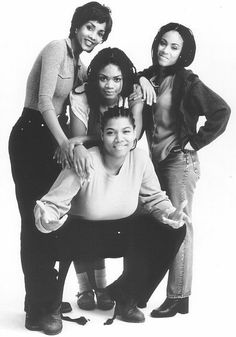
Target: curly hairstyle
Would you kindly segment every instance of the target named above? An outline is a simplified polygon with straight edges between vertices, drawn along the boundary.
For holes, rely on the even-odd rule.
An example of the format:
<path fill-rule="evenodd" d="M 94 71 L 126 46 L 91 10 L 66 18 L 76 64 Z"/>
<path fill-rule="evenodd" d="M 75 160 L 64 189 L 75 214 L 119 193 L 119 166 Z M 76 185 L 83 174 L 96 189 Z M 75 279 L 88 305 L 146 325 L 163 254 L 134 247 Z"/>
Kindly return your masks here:
<path fill-rule="evenodd" d="M 100 3 L 94 1 L 86 3 L 84 6 L 77 7 L 72 18 L 70 30 L 69 38 L 73 38 L 75 36 L 75 32 L 76 28 L 80 28 L 82 26 L 87 22 L 91 20 L 96 21 L 100 23 L 106 23 L 105 33 L 103 37 L 103 42 L 106 41 L 111 31 L 112 27 L 112 23 L 111 12 L 110 8 L 100 4 Z"/>
<path fill-rule="evenodd" d="M 175 65 L 177 67 L 186 67 L 190 65 L 193 61 L 195 56 L 196 50 L 196 45 L 194 37 L 192 32 L 190 29 L 183 25 L 178 23 L 173 23 L 171 22 L 161 27 L 156 36 L 154 39 L 151 50 L 152 58 L 153 65 L 158 65 L 158 60 L 157 53 L 158 47 L 162 37 L 166 32 L 173 31 L 177 31 L 181 36 L 183 40 L 183 46 L 179 57 Z"/>
<path fill-rule="evenodd" d="M 108 47 L 101 50 L 97 54 L 93 59 L 90 64 L 87 71 L 88 77 L 86 88 L 86 92 L 88 97 L 89 104 L 94 107 L 97 107 L 101 99 L 100 94 L 98 89 L 99 73 L 101 69 L 110 64 L 117 65 L 120 69 L 122 74 L 123 80 L 123 84 L 121 92 L 121 96 L 125 98 L 129 96 L 133 91 L 133 85 L 137 80 L 136 69 L 131 61 L 125 53 L 121 50 L 117 48 L 112 48 Z"/>
<path fill-rule="evenodd" d="M 110 108 L 106 111 L 104 113 L 101 117 L 101 131 L 105 131 L 104 130 L 109 120 L 113 118 L 118 118 L 123 117 L 128 118 L 134 129 L 135 127 L 135 121 L 131 110 L 127 108 L 115 106 L 115 107 Z"/>

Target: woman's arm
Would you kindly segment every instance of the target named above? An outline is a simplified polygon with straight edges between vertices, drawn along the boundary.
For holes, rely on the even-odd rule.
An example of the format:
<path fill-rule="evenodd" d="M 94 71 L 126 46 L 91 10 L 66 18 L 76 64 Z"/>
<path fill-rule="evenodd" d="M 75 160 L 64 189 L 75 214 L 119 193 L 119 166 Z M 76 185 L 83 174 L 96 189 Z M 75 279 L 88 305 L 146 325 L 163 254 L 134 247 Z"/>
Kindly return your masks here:
<path fill-rule="evenodd" d="M 61 150 L 61 161 L 67 160 L 69 163 L 69 141 L 61 127 L 58 121 L 54 105 L 53 104 L 53 97 L 55 92 L 61 65 L 63 61 L 64 57 L 64 46 L 57 41 L 53 41 L 46 46 L 43 51 L 41 56 L 42 60 L 40 75 L 39 95 L 38 100 L 38 106 L 41 113 L 49 129 L 56 140 Z"/>
<path fill-rule="evenodd" d="M 190 144 L 194 150 L 198 150 L 203 147 L 207 145 L 214 140 L 224 132 L 226 128 L 230 115 L 231 110 L 227 103 L 223 100 L 220 96 L 210 89 L 198 79 L 195 84 L 193 84 L 191 89 L 186 99 L 186 109 L 191 116 L 192 113 L 198 116 L 205 116 L 206 120 L 205 124 L 200 127 L 196 134 L 192 135 L 190 139 Z"/>
<path fill-rule="evenodd" d="M 143 111 L 144 103 L 140 97 L 138 100 L 134 100 L 129 98 L 129 107 L 131 110 L 135 120 L 136 132 L 136 137 L 138 141 L 141 137 L 143 133 L 143 117 L 142 115 Z M 138 88 L 135 89 L 141 91 L 140 86 L 136 85 Z"/>
<path fill-rule="evenodd" d="M 80 189 L 82 180 L 80 179 L 72 169 L 64 169 L 60 174 L 51 188 L 47 194 L 43 196 L 40 200 L 36 205 L 34 211 L 35 219 L 35 223 L 38 230 L 44 233 L 49 233 L 52 231 L 56 230 L 62 226 L 66 219 L 65 215 L 69 210 L 71 206 L 71 201 L 73 197 L 77 194 Z"/>

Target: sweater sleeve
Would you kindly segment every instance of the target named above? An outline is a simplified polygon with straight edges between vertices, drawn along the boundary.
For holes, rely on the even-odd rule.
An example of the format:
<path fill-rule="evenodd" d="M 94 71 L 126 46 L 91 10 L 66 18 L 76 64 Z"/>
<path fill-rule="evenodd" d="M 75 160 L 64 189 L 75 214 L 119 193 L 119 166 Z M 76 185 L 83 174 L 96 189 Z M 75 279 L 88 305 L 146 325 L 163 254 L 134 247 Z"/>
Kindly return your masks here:
<path fill-rule="evenodd" d="M 52 41 L 43 49 L 41 57 L 42 57 L 42 61 L 40 78 L 40 82 L 38 102 L 38 107 L 40 112 L 43 113 L 49 110 L 55 110 L 52 100 L 56 87 L 58 77 L 60 69 L 64 56 L 64 48 L 62 44 L 57 41 Z"/>
<path fill-rule="evenodd" d="M 190 142 L 193 148 L 197 150 L 205 146 L 214 140 L 225 131 L 230 115 L 231 110 L 227 103 L 217 94 L 209 88 L 202 82 L 198 80 L 194 83 L 187 99 L 188 109 L 199 116 L 205 116 L 206 120 L 205 124 L 199 128 L 198 132 L 190 138 Z"/>
<path fill-rule="evenodd" d="M 172 204 L 165 192 L 161 190 L 160 184 L 152 163 L 150 159 L 151 158 L 147 158 L 147 162 L 142 181 L 139 197 L 141 203 L 146 211 L 150 214 L 154 216 L 157 220 L 161 221 L 163 213 L 165 212 L 169 214 L 176 210 L 175 209 Z"/>
<path fill-rule="evenodd" d="M 71 201 L 73 197 L 77 194 L 80 189 L 81 185 L 81 181 L 78 175 L 71 169 L 64 169 L 60 174 L 51 188 L 47 194 L 40 199 L 44 204 L 48 217 L 52 221 L 57 221 L 68 212 L 71 207 Z M 52 231 L 42 225 L 40 217 L 41 213 L 37 204 L 34 209 L 35 220 L 35 224 L 39 231 L 44 233 L 48 233 Z M 56 227 L 54 230 L 58 229 L 60 227 Z"/>

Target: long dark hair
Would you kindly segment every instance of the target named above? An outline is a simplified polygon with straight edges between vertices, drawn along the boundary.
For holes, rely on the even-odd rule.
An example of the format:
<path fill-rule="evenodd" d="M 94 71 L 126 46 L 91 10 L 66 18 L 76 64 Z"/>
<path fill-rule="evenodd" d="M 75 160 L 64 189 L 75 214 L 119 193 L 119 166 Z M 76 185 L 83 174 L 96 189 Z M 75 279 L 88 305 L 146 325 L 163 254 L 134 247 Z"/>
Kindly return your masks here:
<path fill-rule="evenodd" d="M 72 18 L 69 37 L 70 38 L 72 39 L 75 35 L 75 30 L 83 25 L 90 20 L 99 22 L 100 23 L 106 23 L 105 33 L 103 37 L 103 42 L 106 41 L 111 31 L 112 27 L 112 23 L 111 12 L 110 8 L 100 4 L 100 3 L 94 1 L 86 3 L 84 6 L 77 7 Z"/>
<path fill-rule="evenodd" d="M 161 27 L 156 35 L 152 44 L 151 51 L 152 60 L 153 64 L 153 69 L 156 76 L 157 74 L 157 80 L 158 78 L 160 83 L 164 77 L 175 73 L 182 68 L 189 66 L 193 61 L 195 56 L 196 50 L 196 45 L 194 37 L 192 31 L 188 28 L 182 24 L 176 23 L 171 22 Z M 177 61 L 174 65 L 163 67 L 159 66 L 158 59 L 158 47 L 160 43 L 162 36 L 166 33 L 173 30 L 179 33 L 183 40 L 183 46 L 181 52 Z"/>
<path fill-rule="evenodd" d="M 133 85 L 137 79 L 136 69 L 131 61 L 125 53 L 121 50 L 117 48 L 112 48 L 108 47 L 101 50 L 93 59 L 90 64 L 88 68 L 88 78 L 86 87 L 86 91 L 88 99 L 89 104 L 93 109 L 97 110 L 98 107 L 101 100 L 100 94 L 98 89 L 99 73 L 101 69 L 110 64 L 117 65 L 120 69 L 122 74 L 123 80 L 123 84 L 122 89 L 120 95 L 124 98 L 129 96 L 133 91 Z"/>

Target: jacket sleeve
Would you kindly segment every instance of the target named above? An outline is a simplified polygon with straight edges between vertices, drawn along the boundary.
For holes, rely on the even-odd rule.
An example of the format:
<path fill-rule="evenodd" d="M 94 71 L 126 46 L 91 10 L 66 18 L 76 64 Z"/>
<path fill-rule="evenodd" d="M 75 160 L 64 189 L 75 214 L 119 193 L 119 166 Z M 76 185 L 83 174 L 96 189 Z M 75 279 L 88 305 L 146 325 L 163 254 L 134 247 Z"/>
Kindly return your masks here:
<path fill-rule="evenodd" d="M 230 115 L 231 110 L 227 103 L 217 94 L 209 88 L 202 82 L 198 79 L 192 86 L 190 90 L 189 95 L 187 99 L 187 107 L 193 114 L 197 114 L 199 116 L 205 116 L 206 120 L 204 125 L 200 127 L 196 134 L 190 137 L 190 143 L 195 150 L 198 150 L 205 146 L 214 140 L 225 131 Z"/>
<path fill-rule="evenodd" d="M 81 186 L 81 181 L 77 174 L 71 169 L 64 169 L 60 174 L 51 188 L 47 194 L 40 199 L 44 204 L 49 220 L 57 221 L 67 213 L 71 207 L 71 201 L 73 197 L 77 194 Z M 42 225 L 40 217 L 41 213 L 37 204 L 34 209 L 35 220 L 35 224 L 39 231 L 44 233 L 48 233 L 52 231 L 48 229 Z M 55 230 L 59 228 L 57 227 Z"/>
<path fill-rule="evenodd" d="M 167 212 L 166 216 L 175 211 L 175 209 L 172 204 L 165 192 L 161 190 L 160 184 L 152 163 L 148 157 L 146 167 L 144 173 L 141 186 L 139 195 L 139 199 L 141 204 L 147 212 L 156 218 L 157 220 L 162 221 L 162 215 Z"/>
<path fill-rule="evenodd" d="M 149 81 L 154 75 L 154 67 L 153 65 L 147 68 L 142 71 L 138 72 L 137 75 L 138 79 L 143 76 L 147 78 Z"/>

